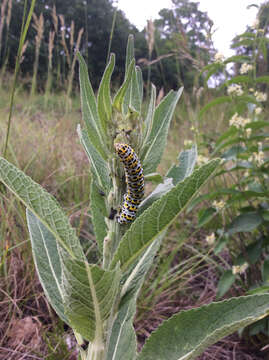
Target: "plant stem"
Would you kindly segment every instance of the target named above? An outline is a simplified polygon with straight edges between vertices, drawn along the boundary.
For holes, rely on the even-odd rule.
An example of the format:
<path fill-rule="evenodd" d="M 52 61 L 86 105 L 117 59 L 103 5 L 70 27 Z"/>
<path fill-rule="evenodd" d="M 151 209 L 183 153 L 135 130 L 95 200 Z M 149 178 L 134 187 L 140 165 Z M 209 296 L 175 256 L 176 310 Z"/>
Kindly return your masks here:
<path fill-rule="evenodd" d="M 86 360 L 104 360 L 104 344 L 102 340 L 98 338 L 89 344 L 88 352 Z"/>

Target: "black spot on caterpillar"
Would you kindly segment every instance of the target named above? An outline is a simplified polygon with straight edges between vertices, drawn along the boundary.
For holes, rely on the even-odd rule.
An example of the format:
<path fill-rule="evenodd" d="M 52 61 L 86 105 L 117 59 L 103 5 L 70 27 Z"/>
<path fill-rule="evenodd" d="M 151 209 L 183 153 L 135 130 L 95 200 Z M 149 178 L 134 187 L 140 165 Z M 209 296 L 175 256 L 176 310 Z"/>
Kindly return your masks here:
<path fill-rule="evenodd" d="M 118 223 L 123 224 L 130 222 L 134 220 L 138 209 L 138 207 L 141 202 L 144 195 L 144 179 L 143 170 L 139 159 L 137 155 L 131 147 L 127 144 L 117 143 L 115 146 L 116 152 L 119 156 L 124 165 L 125 171 L 125 177 L 127 185 L 127 191 L 124 197 L 124 201 L 121 208 L 120 213 L 117 217 Z"/>
<path fill-rule="evenodd" d="M 112 206 L 110 212 L 110 213 L 108 217 L 110 220 L 113 220 L 117 212 L 117 210 L 115 210 Z"/>

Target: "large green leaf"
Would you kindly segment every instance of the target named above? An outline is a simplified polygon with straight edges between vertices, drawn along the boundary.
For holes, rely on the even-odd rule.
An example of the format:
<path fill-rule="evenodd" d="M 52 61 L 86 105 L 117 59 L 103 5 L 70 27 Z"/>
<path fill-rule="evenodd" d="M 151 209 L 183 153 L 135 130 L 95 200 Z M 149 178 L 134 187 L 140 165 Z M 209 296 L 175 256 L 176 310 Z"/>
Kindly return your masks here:
<path fill-rule="evenodd" d="M 124 235 L 114 256 L 112 263 L 114 267 L 119 260 L 122 268 L 125 271 L 138 258 L 157 236 L 171 224 L 177 216 L 185 207 L 191 199 L 214 172 L 218 166 L 220 159 L 215 159 L 194 171 L 191 176 L 187 177 L 184 181 L 179 183 L 161 198 L 153 203 L 143 214 L 138 217 Z"/>
<path fill-rule="evenodd" d="M 54 236 L 40 220 L 28 209 L 26 211 L 28 228 L 29 230 L 35 266 L 39 277 L 40 282 L 44 290 L 45 294 L 53 308 L 63 321 L 69 323 L 64 313 L 62 282 L 62 272 L 57 242 Z"/>
<path fill-rule="evenodd" d="M 94 179 L 98 185 L 107 195 L 108 191 L 109 193 L 111 180 L 109 174 L 109 170 L 106 161 L 102 158 L 100 154 L 92 144 L 87 132 L 85 130 L 81 130 L 80 125 L 78 125 L 77 130 L 80 140 L 85 150 L 90 162 L 93 175 Z"/>
<path fill-rule="evenodd" d="M 106 137 L 107 135 L 107 128 L 108 124 L 111 119 L 112 111 L 112 103 L 110 91 L 111 83 L 111 77 L 114 69 L 115 63 L 115 55 L 111 54 L 109 62 L 107 65 L 100 84 L 97 97 L 97 105 L 98 113 L 103 131 Z"/>
<path fill-rule="evenodd" d="M 250 212 L 250 213 L 241 214 L 235 218 L 232 222 L 228 227 L 228 232 L 229 234 L 233 234 L 239 232 L 250 232 L 256 228 L 261 224 L 263 220 L 262 216 L 258 213 L 254 212 Z"/>
<path fill-rule="evenodd" d="M 127 43 L 126 54 L 125 71 L 125 79 L 127 78 L 128 70 L 130 65 L 134 58 L 134 38 L 133 34 L 129 34 Z"/>
<path fill-rule="evenodd" d="M 91 182 L 90 201 L 90 205 L 93 225 L 97 243 L 100 253 L 103 254 L 103 243 L 104 239 L 107 234 L 107 227 L 105 219 L 108 218 L 108 217 L 105 198 L 100 191 L 100 190 L 96 185 L 94 181 Z"/>
<path fill-rule="evenodd" d="M 152 126 L 148 135 L 144 140 L 142 149 L 141 158 L 143 165 L 144 173 L 147 174 L 155 171 L 161 159 L 163 152 L 165 148 L 167 137 L 170 124 L 176 105 L 182 93 L 183 89 L 184 88 L 180 88 L 177 92 L 171 91 L 166 96 L 157 107 L 155 110 L 153 119 Z"/>
<path fill-rule="evenodd" d="M 152 83 L 151 88 L 151 96 L 147 111 L 147 114 L 145 120 L 145 125 L 143 130 L 144 136 L 144 140 L 143 142 L 145 147 L 148 138 L 149 138 L 153 124 L 154 114 L 156 99 L 156 88 Z M 143 151 L 143 147 L 141 152 L 142 153 Z"/>
<path fill-rule="evenodd" d="M 136 300 L 135 296 L 130 296 L 120 308 L 114 321 L 111 332 L 109 334 L 107 346 L 106 356 L 106 360 L 134 360 L 136 357 L 136 335 L 133 326 L 133 320 L 136 310 Z"/>
<path fill-rule="evenodd" d="M 104 326 L 104 321 L 109 317 L 119 288 L 120 272 L 119 267 L 112 271 L 106 271 L 95 265 L 88 264 L 87 261 L 82 261 L 70 259 L 66 256 L 66 252 L 60 249 L 60 255 L 62 267 L 63 287 L 63 294 L 65 314 L 72 328 L 86 339 L 90 341 L 102 337 Z"/>
<path fill-rule="evenodd" d="M 88 71 L 87 66 L 83 58 L 78 51 L 79 69 L 80 88 L 81 94 L 81 103 L 82 115 L 86 125 L 87 129 L 88 135 L 93 145 L 97 149 L 104 159 L 108 157 L 104 151 L 106 145 L 104 141 L 103 141 L 105 137 L 98 114 L 96 101 L 95 97 L 88 75 Z"/>
<path fill-rule="evenodd" d="M 24 204 L 43 224 L 54 237 L 59 244 L 68 252 L 71 257 L 83 260 L 85 259 L 82 248 L 76 235 L 75 230 L 71 227 L 67 217 L 54 198 L 39 185 L 17 168 L 6 160 L 0 157 L 0 179 Z"/>
<path fill-rule="evenodd" d="M 131 81 L 125 93 L 125 96 L 123 104 L 123 115 L 127 115 L 130 110 L 136 117 L 141 111 L 143 96 L 143 82 L 141 69 L 139 67 L 135 67 L 134 71 L 132 72 Z M 130 65 L 133 61 L 135 64 L 134 49 L 134 37 L 131 33 L 128 38 L 126 53 L 125 74 L 125 82 L 127 79 Z"/>
<path fill-rule="evenodd" d="M 215 343 L 222 338 L 258 320 L 263 318 L 269 314 L 269 294 L 263 294 L 229 299 L 222 302 L 214 303 L 190 310 L 181 312 L 175 315 L 166 321 L 149 337 L 140 354 L 138 355 L 137 360 L 184 360 L 188 360 L 195 359 L 209 346 Z"/>
<path fill-rule="evenodd" d="M 130 102 L 130 109 L 137 114 L 140 114 L 141 110 L 142 103 L 143 97 L 143 87 L 141 87 L 142 79 L 142 74 L 141 70 L 137 65 L 132 75 L 132 80 L 130 86 L 131 91 Z"/>
<path fill-rule="evenodd" d="M 159 199 L 170 190 L 171 190 L 174 186 L 172 182 L 172 178 L 166 178 L 163 183 L 157 185 L 155 189 L 143 200 L 139 207 L 138 212 L 138 216 L 142 213 L 150 206 L 156 201 Z"/>
<path fill-rule="evenodd" d="M 185 150 L 181 152 L 178 159 L 179 163 L 179 165 L 178 166 L 174 165 L 171 167 L 166 175 L 166 177 L 170 178 L 170 176 L 173 180 L 173 184 L 175 185 L 179 182 L 182 181 L 192 173 L 194 169 L 196 163 L 197 155 L 197 149 L 196 145 L 193 145 L 191 149 Z"/>
<path fill-rule="evenodd" d="M 125 280 L 122 287 L 121 295 L 122 299 L 119 306 L 119 310 L 116 319 L 114 320 L 108 343 L 108 347 L 107 360 L 114 359 L 122 359 L 131 360 L 135 359 L 136 351 L 136 338 L 133 326 L 133 320 L 136 310 L 136 300 L 145 276 L 151 265 L 159 248 L 165 233 L 164 231 L 146 250 L 129 272 L 127 276 L 125 276 Z"/>
<path fill-rule="evenodd" d="M 124 111 L 123 105 L 126 94 L 132 80 L 133 73 L 135 70 L 135 60 L 133 59 L 130 64 L 128 70 L 127 75 L 122 85 L 117 92 L 114 98 L 113 103 L 113 107 L 115 107 L 119 112 L 123 113 Z"/>

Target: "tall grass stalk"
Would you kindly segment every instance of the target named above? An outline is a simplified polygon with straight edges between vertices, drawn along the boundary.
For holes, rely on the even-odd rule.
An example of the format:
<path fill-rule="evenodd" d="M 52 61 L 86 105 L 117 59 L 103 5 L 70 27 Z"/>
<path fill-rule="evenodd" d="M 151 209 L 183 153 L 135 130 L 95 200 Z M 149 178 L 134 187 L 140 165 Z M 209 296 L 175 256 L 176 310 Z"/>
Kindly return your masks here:
<path fill-rule="evenodd" d="M 2 41 L 2 40 L 4 25 L 6 20 L 5 17 L 5 12 L 8 0 L 3 0 L 1 7 L 1 11 L 0 12 L 1 16 L 0 21 L 0 60 L 1 58 Z"/>
<path fill-rule="evenodd" d="M 55 33 L 54 31 L 50 31 L 49 34 L 49 44 L 48 51 L 49 49 L 48 67 L 48 72 L 46 85 L 45 90 L 45 106 L 47 106 L 48 98 L 49 95 L 51 90 L 52 78 L 52 63 L 53 51 L 54 45 Z"/>
<path fill-rule="evenodd" d="M 8 49 L 9 31 L 11 18 L 12 10 L 12 0 L 9 0 L 8 3 L 8 7 L 6 19 L 6 25 L 5 38 L 5 42 L 3 54 L 2 59 L 2 72 L 1 77 L 4 73 L 5 75 L 6 65 L 7 65 L 9 52 Z"/>
<path fill-rule="evenodd" d="M 18 74 L 21 60 L 22 52 L 26 37 L 35 6 L 36 0 L 31 0 L 31 5 L 28 14 L 27 18 L 26 20 L 27 4 L 27 0 L 25 0 L 24 5 L 23 17 L 21 29 L 19 45 L 16 59 L 15 70 L 14 74 L 12 87 L 11 91 L 10 100 L 9 112 L 8 119 L 6 136 L 3 153 L 3 156 L 5 159 L 7 150 L 10 130 L 11 125 L 11 121 L 13 110 L 14 101 L 14 97 L 17 81 Z"/>
<path fill-rule="evenodd" d="M 61 23 L 61 39 L 62 45 L 64 49 L 65 55 L 66 53 L 66 58 L 69 68 L 71 68 L 71 60 L 70 53 L 67 46 L 66 41 L 66 29 L 64 17 L 62 14 L 58 16 L 60 17 L 59 18 Z"/>
<path fill-rule="evenodd" d="M 67 98 L 66 107 L 67 105 L 66 111 L 68 108 L 68 106 L 70 97 L 72 90 L 73 81 L 75 72 L 76 54 L 79 49 L 81 41 L 81 40 L 84 30 L 82 27 L 79 31 L 77 39 L 76 44 L 75 52 L 73 54 L 71 68 L 69 74 L 68 84 L 67 93 Z M 70 37 L 70 46 L 73 45 L 74 45 L 74 37 Z M 74 25 L 73 21 L 72 22 Z M 72 44 L 71 42 L 72 40 Z M 72 30 L 72 27 L 71 28 Z M 71 48 L 72 50 L 72 47 Z"/>
<path fill-rule="evenodd" d="M 38 69 L 40 50 L 40 48 L 44 30 L 44 18 L 42 12 L 39 17 L 39 18 L 33 13 L 34 24 L 33 25 L 34 29 L 38 32 L 35 38 L 36 45 L 35 50 L 35 55 L 34 66 L 32 82 L 31 91 L 31 97 L 35 94 L 36 90 L 37 75 Z"/>
<path fill-rule="evenodd" d="M 56 63 L 55 68 L 57 69 L 56 74 L 56 83 L 59 85 L 61 82 L 61 61 L 59 53 L 59 49 L 58 32 L 58 27 L 59 21 L 57 13 L 55 4 L 54 4 L 52 9 L 52 13 L 51 13 L 53 21 L 53 25 L 55 33 L 55 52 L 56 54 L 55 59 L 56 57 L 55 65 Z"/>

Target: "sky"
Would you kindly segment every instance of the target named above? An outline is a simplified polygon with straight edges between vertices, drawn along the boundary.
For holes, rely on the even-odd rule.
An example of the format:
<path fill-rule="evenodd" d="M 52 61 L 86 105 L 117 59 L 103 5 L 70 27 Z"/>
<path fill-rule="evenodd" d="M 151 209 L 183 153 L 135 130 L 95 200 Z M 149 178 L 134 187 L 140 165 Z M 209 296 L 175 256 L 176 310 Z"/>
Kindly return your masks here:
<path fill-rule="evenodd" d="M 207 12 L 209 16 L 214 23 L 213 29 L 216 30 L 213 37 L 215 48 L 226 57 L 233 55 L 233 50 L 229 48 L 233 37 L 245 31 L 247 25 L 253 24 L 257 13 L 257 9 L 253 7 L 247 10 L 247 6 L 254 3 L 256 4 L 260 4 L 264 1 L 260 0 L 190 0 L 192 1 L 200 3 L 199 8 L 202 11 Z M 140 31 L 146 26 L 147 19 L 154 19 L 158 18 L 158 12 L 163 8 L 171 8 L 172 4 L 171 0 L 118 0 L 116 3 L 118 4 L 118 8 L 122 10 L 131 23 L 135 25 Z"/>

